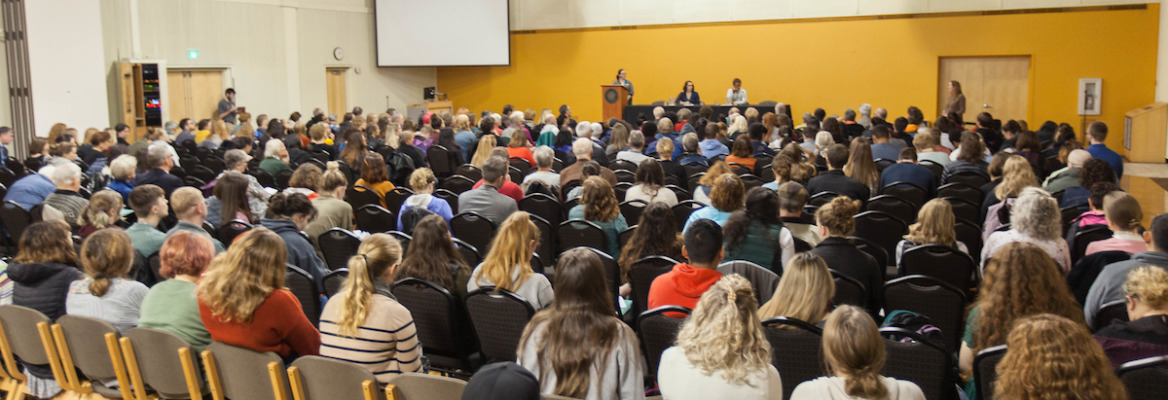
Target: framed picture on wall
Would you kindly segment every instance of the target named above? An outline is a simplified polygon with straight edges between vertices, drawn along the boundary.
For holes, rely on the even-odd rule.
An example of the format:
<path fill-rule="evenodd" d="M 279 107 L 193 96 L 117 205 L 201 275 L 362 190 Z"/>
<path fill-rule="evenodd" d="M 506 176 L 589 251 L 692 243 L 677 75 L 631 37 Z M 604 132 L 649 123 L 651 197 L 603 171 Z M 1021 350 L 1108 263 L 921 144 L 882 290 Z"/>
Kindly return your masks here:
<path fill-rule="evenodd" d="M 1101 115 L 1101 91 L 1102 82 L 1101 78 L 1080 78 L 1079 82 L 1078 97 L 1078 115 Z"/>

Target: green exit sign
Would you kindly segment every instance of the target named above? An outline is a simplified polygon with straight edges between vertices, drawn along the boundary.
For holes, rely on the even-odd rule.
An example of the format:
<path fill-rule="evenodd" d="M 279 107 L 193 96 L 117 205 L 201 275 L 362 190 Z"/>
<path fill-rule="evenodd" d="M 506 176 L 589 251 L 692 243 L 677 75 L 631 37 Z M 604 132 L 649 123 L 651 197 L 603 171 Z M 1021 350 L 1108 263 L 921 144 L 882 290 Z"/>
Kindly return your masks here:
<path fill-rule="evenodd" d="M 188 58 L 191 59 L 198 59 L 199 57 L 199 50 L 197 49 L 189 49 L 188 52 Z"/>

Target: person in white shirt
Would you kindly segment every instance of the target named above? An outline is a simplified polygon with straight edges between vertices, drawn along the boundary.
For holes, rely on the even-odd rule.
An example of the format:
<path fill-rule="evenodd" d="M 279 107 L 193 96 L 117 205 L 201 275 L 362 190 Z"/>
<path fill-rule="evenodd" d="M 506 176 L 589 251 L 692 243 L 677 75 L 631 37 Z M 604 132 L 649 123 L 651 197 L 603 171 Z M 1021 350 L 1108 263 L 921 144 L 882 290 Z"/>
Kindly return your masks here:
<path fill-rule="evenodd" d="M 733 87 L 728 90 L 726 96 L 726 104 L 735 105 L 744 105 L 748 104 L 747 91 L 741 88 L 741 81 L 739 78 L 735 78 L 732 83 Z"/>
<path fill-rule="evenodd" d="M 533 156 L 536 162 L 537 171 L 526 176 L 522 182 L 521 187 L 526 194 L 527 189 L 531 182 L 536 181 L 541 182 L 554 192 L 559 192 L 560 178 L 559 174 L 551 170 L 554 160 L 554 150 L 547 146 L 540 146 L 534 149 Z"/>
<path fill-rule="evenodd" d="M 781 377 L 771 362 L 771 348 L 763 333 L 757 310 L 758 306 L 748 281 L 740 275 L 726 275 L 708 289 L 701 297 L 695 309 L 683 325 L 674 346 L 663 351 L 657 375 L 662 397 L 677 400 L 717 398 L 741 400 L 781 399 L 783 394 Z M 736 357 L 726 357 L 732 353 Z"/>

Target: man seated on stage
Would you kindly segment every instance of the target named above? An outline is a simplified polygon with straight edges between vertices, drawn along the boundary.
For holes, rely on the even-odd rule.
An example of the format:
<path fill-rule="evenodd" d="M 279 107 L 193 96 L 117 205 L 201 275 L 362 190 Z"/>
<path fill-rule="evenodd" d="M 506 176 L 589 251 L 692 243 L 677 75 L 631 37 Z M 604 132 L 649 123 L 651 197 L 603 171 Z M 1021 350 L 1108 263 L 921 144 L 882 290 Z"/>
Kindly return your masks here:
<path fill-rule="evenodd" d="M 744 105 L 748 104 L 747 93 L 744 89 L 741 88 L 741 81 L 739 78 L 735 78 L 732 83 L 733 87 L 728 90 L 726 96 L 726 103 L 732 105 Z"/>

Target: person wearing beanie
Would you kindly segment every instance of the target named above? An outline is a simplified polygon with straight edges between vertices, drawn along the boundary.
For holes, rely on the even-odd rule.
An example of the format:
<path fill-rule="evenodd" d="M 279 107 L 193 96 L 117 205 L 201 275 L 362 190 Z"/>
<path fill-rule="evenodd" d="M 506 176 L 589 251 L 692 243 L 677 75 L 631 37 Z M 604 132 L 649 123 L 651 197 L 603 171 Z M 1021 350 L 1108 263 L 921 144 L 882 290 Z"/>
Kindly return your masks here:
<path fill-rule="evenodd" d="M 541 400 L 539 381 L 531 372 L 514 362 L 508 361 L 489 364 L 475 373 L 465 386 L 461 400 Z"/>

